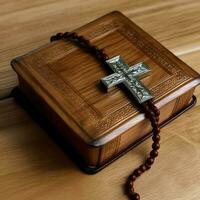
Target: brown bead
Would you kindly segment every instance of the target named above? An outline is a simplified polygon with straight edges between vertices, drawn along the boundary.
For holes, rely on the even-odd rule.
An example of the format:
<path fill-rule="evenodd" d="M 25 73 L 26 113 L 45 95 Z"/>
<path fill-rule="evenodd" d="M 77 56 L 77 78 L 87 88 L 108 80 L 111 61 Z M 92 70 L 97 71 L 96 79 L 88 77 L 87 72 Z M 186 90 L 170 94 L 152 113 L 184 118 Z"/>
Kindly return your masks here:
<path fill-rule="evenodd" d="M 50 40 L 52 42 L 56 40 L 58 40 L 62 39 L 62 33 L 57 33 L 57 34 L 51 37 Z"/>
<path fill-rule="evenodd" d="M 155 110 L 154 111 L 156 116 L 159 116 L 160 114 L 160 110 L 155 107 Z"/>
<path fill-rule="evenodd" d="M 142 171 L 140 172 L 145 172 L 147 169 L 145 165 L 143 164 L 138 168 Z"/>
<path fill-rule="evenodd" d="M 129 178 L 129 180 L 134 182 L 137 178 L 135 175 L 131 175 Z"/>
<path fill-rule="evenodd" d="M 68 37 L 72 37 L 73 33 L 71 32 L 69 32 L 67 33 Z"/>
<path fill-rule="evenodd" d="M 160 115 L 160 110 L 154 105 L 152 105 L 152 109 L 155 115 L 158 116 Z"/>
<path fill-rule="evenodd" d="M 72 31 L 70 35 L 73 39 L 74 38 L 78 37 L 77 33 L 73 32 Z"/>
<path fill-rule="evenodd" d="M 153 150 L 150 152 L 150 156 L 154 158 L 158 156 L 158 151 L 157 150 Z"/>
<path fill-rule="evenodd" d="M 82 36 L 78 36 L 78 40 L 81 42 L 85 42 L 85 38 Z"/>
<path fill-rule="evenodd" d="M 106 60 L 109 59 L 108 55 L 104 53 L 103 52 L 102 57 L 105 61 Z"/>
<path fill-rule="evenodd" d="M 152 100 L 149 100 L 148 103 L 149 105 L 153 110 L 156 116 L 159 116 L 160 114 L 160 110 L 157 108 Z"/>
<path fill-rule="evenodd" d="M 152 124 L 151 122 L 153 129 L 155 128 L 158 128 L 158 124 L 155 118 L 153 122 L 152 120 Z"/>
<path fill-rule="evenodd" d="M 63 33 L 57 33 L 56 36 L 59 40 L 60 39 L 63 37 Z"/>
<path fill-rule="evenodd" d="M 154 158 L 149 158 L 151 157 L 147 158 L 146 162 L 148 165 L 152 165 L 154 162 Z"/>
<path fill-rule="evenodd" d="M 65 32 L 63 35 L 63 37 L 67 38 L 68 37 L 70 33 L 69 32 Z"/>
<path fill-rule="evenodd" d="M 146 162 L 145 165 L 148 171 L 151 167 L 151 165 L 148 165 Z"/>
<path fill-rule="evenodd" d="M 158 126 L 158 123 L 155 116 L 156 115 L 152 116 L 151 116 L 150 120 L 153 127 Z"/>
<path fill-rule="evenodd" d="M 151 110 L 150 109 L 150 113 L 153 117 L 154 116 L 154 112 Z"/>
<path fill-rule="evenodd" d="M 129 187 L 128 185 L 128 192 L 130 195 L 135 193 L 134 190 L 134 188 L 133 187 Z"/>
<path fill-rule="evenodd" d="M 158 150 L 160 147 L 159 143 L 153 143 L 152 146 L 153 150 Z"/>
<path fill-rule="evenodd" d="M 153 135 L 152 140 L 155 142 L 159 142 L 160 140 L 160 135 L 156 134 L 158 135 Z"/>
<path fill-rule="evenodd" d="M 131 194 L 131 200 L 140 200 L 140 195 L 138 193 L 135 193 Z"/>
<path fill-rule="evenodd" d="M 157 127 L 153 127 L 153 130 L 152 131 L 156 133 L 159 133 L 160 131 L 160 129 L 157 125 Z"/>
<path fill-rule="evenodd" d="M 156 121 L 159 122 L 159 116 L 156 116 Z"/>
<path fill-rule="evenodd" d="M 137 177 L 139 177 L 142 173 L 142 171 L 138 168 L 135 170 L 134 170 L 133 174 Z"/>
<path fill-rule="evenodd" d="M 132 182 L 131 180 L 128 185 L 129 188 L 133 188 L 134 184 L 133 180 Z"/>
<path fill-rule="evenodd" d="M 56 40 L 57 40 L 55 36 L 53 36 L 50 38 L 50 42 L 52 42 Z"/>

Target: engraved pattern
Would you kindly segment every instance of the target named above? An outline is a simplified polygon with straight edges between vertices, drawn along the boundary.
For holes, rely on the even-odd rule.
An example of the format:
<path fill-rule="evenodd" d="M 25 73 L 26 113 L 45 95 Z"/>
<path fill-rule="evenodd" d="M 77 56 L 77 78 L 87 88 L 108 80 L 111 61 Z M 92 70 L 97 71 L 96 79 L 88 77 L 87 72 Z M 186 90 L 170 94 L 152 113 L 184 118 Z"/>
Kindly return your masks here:
<path fill-rule="evenodd" d="M 124 80 L 125 82 L 125 77 L 121 74 L 113 73 L 115 74 L 112 74 L 101 79 L 102 83 L 108 88 L 110 88 L 118 84 L 123 82 Z"/>
<path fill-rule="evenodd" d="M 129 86 L 127 87 L 132 89 L 130 90 L 131 92 L 135 97 L 138 101 L 140 103 L 142 103 L 152 98 L 153 98 L 153 97 L 148 89 L 144 86 L 143 85 L 140 81 L 135 78 L 136 79 L 129 80 L 131 81 L 127 81 L 126 80 L 125 85 Z"/>

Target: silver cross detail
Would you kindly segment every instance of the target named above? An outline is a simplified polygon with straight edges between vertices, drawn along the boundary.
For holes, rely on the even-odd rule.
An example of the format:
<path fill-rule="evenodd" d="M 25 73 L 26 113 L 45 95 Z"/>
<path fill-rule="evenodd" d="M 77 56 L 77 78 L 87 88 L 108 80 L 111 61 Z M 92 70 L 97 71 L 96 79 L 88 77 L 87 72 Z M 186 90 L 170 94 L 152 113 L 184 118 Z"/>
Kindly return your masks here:
<path fill-rule="evenodd" d="M 121 56 L 116 56 L 106 61 L 106 62 L 109 66 L 114 72 L 114 73 L 101 79 L 102 82 L 106 87 L 108 89 L 120 83 L 122 83 L 126 86 L 136 99 L 139 103 L 142 103 L 152 98 L 153 98 L 153 96 L 149 90 L 140 82 L 139 77 L 144 77 L 147 73 L 151 71 L 149 67 L 145 64 L 143 62 L 139 63 L 136 64 L 130 67 L 125 63 Z"/>

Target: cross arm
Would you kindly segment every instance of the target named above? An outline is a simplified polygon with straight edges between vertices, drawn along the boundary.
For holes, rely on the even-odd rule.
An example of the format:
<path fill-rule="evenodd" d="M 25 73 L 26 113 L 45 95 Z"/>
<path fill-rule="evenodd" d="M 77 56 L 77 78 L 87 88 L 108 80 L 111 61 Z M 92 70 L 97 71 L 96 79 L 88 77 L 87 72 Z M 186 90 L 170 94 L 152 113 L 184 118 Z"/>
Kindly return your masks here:
<path fill-rule="evenodd" d="M 108 89 L 118 84 L 123 82 L 125 79 L 126 78 L 122 75 L 117 73 L 113 73 L 115 74 L 112 74 L 103 78 L 101 78 L 101 81 L 104 85 Z"/>
<path fill-rule="evenodd" d="M 130 67 L 129 68 L 127 72 L 129 76 L 135 77 L 136 76 L 140 76 L 138 77 L 142 78 L 148 75 L 151 70 L 150 69 L 145 63 L 141 62 L 139 63 L 138 63 Z"/>

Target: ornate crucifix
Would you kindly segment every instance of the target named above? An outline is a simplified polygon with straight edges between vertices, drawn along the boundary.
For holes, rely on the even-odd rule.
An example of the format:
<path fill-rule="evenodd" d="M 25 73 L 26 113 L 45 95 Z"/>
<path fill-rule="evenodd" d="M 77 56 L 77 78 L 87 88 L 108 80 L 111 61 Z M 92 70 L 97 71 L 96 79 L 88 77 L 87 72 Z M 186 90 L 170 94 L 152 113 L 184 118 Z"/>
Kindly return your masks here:
<path fill-rule="evenodd" d="M 106 62 L 109 66 L 114 72 L 114 73 L 101 79 L 102 82 L 106 87 L 108 89 L 120 83 L 122 83 L 126 86 L 136 99 L 139 103 L 142 103 L 152 98 L 153 98 L 153 96 L 149 90 L 143 85 L 139 79 L 139 78 L 143 77 L 148 74 L 151 70 L 150 69 L 147 65 L 142 62 L 129 67 L 119 55 L 108 60 L 106 60 Z"/>

